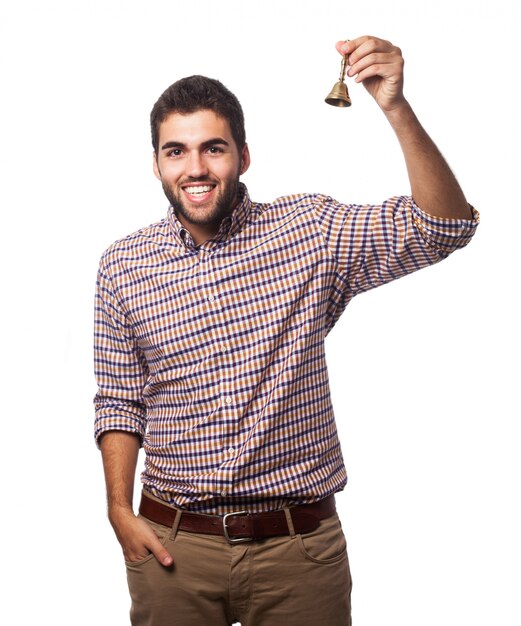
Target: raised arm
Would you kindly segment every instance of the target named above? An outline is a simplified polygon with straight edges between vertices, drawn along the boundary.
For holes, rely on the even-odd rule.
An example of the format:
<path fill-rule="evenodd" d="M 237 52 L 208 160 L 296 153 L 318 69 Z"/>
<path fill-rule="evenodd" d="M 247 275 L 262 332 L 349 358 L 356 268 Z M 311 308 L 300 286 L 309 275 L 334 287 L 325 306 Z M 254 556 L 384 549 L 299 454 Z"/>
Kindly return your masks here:
<path fill-rule="evenodd" d="M 403 88 L 403 70 L 404 62 L 401 50 L 387 41 L 372 36 L 364 36 L 347 42 L 338 42 L 336 46 L 339 53 L 348 55 L 348 76 L 355 77 L 355 82 L 362 82 L 367 90 L 374 98 L 384 113 L 396 134 L 404 155 L 411 187 L 411 194 L 416 204 L 425 212 L 438 217 L 472 219 L 472 212 L 456 179 L 439 150 L 421 125 L 404 95 Z"/>

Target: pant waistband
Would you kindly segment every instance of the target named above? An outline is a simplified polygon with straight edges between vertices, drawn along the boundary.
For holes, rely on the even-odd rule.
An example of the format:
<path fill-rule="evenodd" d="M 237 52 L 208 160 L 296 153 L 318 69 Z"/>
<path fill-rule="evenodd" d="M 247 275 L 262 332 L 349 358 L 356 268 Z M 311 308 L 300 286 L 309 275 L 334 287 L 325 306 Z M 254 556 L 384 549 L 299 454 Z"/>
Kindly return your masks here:
<path fill-rule="evenodd" d="M 284 509 L 270 512 L 252 513 L 245 511 L 240 511 L 229 513 L 223 516 L 197 514 L 186 511 L 182 511 L 178 529 L 188 532 L 223 536 L 231 543 L 244 542 L 291 534 Z M 314 503 L 293 506 L 288 509 L 294 529 L 295 534 L 303 534 L 311 532 L 319 527 L 320 521 L 330 517 L 336 513 L 335 497 L 332 495 L 324 499 Z M 149 497 L 143 492 L 139 510 L 140 514 L 154 522 L 167 526 L 172 526 L 176 519 L 178 510 Z"/>

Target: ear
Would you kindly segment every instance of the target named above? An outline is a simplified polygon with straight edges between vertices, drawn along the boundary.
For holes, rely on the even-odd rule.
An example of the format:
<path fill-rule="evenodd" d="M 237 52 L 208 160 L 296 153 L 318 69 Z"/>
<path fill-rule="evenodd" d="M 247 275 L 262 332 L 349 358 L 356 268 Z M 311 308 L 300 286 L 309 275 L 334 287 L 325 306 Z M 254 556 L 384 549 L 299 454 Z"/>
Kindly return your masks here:
<path fill-rule="evenodd" d="M 245 144 L 243 148 L 241 156 L 241 160 L 240 175 L 244 174 L 248 169 L 250 165 L 251 160 L 249 151 L 248 144 Z"/>
<path fill-rule="evenodd" d="M 154 150 L 153 155 L 153 170 L 156 177 L 160 180 L 162 180 L 161 175 L 158 164 L 157 160 L 157 156 Z"/>

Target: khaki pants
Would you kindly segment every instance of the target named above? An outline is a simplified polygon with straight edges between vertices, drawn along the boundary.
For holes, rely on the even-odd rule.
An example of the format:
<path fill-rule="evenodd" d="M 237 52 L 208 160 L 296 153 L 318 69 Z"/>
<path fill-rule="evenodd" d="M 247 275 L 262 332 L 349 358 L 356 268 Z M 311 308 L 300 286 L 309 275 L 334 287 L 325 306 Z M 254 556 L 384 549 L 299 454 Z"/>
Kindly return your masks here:
<path fill-rule="evenodd" d="M 131 622 L 133 626 L 227 626 L 237 622 L 244 626 L 351 626 L 350 603 L 351 580 L 344 536 L 337 515 L 322 521 L 318 529 L 308 534 L 277 537 L 246 543 L 229 544 L 224 537 L 196 534 L 176 530 L 179 515 L 172 528 L 149 522 L 164 545 L 174 558 L 174 566 L 165 569 L 152 554 L 137 562 L 126 562 L 130 594 L 132 599 Z"/>

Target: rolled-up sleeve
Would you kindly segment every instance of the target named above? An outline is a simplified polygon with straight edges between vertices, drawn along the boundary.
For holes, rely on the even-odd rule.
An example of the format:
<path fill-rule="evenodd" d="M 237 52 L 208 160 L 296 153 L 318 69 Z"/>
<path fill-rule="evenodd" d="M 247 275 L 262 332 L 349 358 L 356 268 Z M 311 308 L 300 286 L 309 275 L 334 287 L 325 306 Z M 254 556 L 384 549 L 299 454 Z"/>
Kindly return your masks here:
<path fill-rule="evenodd" d="M 414 223 L 425 242 L 439 253 L 440 257 L 444 258 L 454 251 L 464 247 L 469 243 L 475 232 L 479 221 L 479 214 L 473 207 L 469 205 L 469 209 L 472 215 L 472 219 L 454 219 L 431 216 L 420 209 L 411 199 L 411 209 Z"/>
<path fill-rule="evenodd" d="M 146 428 L 146 411 L 142 398 L 143 390 L 148 377 L 148 370 L 143 356 L 133 337 L 120 302 L 116 296 L 110 275 L 102 259 L 97 276 L 95 303 L 94 352 L 95 375 L 98 386 L 98 391 L 94 399 L 95 411 L 95 437 L 97 444 L 104 432 L 116 430 L 131 432 L 136 434 L 143 440 Z"/>
<path fill-rule="evenodd" d="M 479 213 L 471 207 L 472 215 L 469 219 L 452 219 L 431 216 L 420 209 L 410 196 L 391 197 L 380 205 L 343 205 L 330 198 L 322 197 L 318 205 L 319 221 L 328 246 L 336 261 L 350 297 L 384 284 L 442 260 L 454 251 L 467 245 L 474 234 L 479 222 Z"/>

